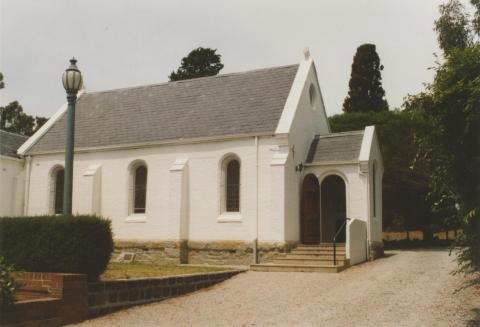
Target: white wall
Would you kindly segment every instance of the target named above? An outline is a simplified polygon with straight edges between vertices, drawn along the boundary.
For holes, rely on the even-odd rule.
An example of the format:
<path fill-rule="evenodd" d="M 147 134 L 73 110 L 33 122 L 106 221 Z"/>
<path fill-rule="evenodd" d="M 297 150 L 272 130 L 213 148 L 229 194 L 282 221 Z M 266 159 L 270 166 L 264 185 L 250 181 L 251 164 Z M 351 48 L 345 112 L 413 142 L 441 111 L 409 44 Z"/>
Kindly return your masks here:
<path fill-rule="evenodd" d="M 295 167 L 301 163 L 305 162 L 311 143 L 316 135 L 323 135 L 329 133 L 329 128 L 321 93 L 313 61 L 303 61 L 298 73 L 303 75 L 301 80 L 302 86 L 299 88 L 292 87 L 292 92 L 298 92 L 298 94 L 291 94 L 290 97 L 298 97 L 298 106 L 291 122 L 288 138 L 288 143 L 290 147 L 290 152 L 285 167 L 285 187 L 286 191 L 285 200 L 285 240 L 298 241 L 300 236 L 300 207 L 301 187 L 303 179 L 302 173 L 295 171 Z M 315 91 L 314 103 L 310 102 L 310 87 L 312 84 Z"/>
<path fill-rule="evenodd" d="M 24 160 L 5 156 L 0 156 L 0 216 L 14 216 L 22 214 L 23 206 L 24 180 Z"/>
<path fill-rule="evenodd" d="M 383 218 L 382 193 L 383 164 L 378 139 L 375 132 L 372 142 L 368 170 L 369 168 L 369 189 L 370 197 L 369 195 L 370 217 L 370 240 L 376 242 L 382 242 L 382 222 Z M 374 195 L 373 180 L 373 166 L 375 162 L 375 200 L 373 200 Z M 376 207 L 374 211 L 374 202 Z"/>
<path fill-rule="evenodd" d="M 188 186 L 176 187 L 184 189 L 181 193 L 188 194 L 188 204 L 183 206 L 188 212 L 188 236 L 190 240 L 243 240 L 250 241 L 256 238 L 257 229 L 256 174 L 257 151 L 254 136 L 242 139 L 193 144 L 169 145 L 138 149 L 81 153 L 75 154 L 74 173 L 73 212 L 90 213 L 92 194 L 94 189 L 100 189 L 99 193 L 101 214 L 111 219 L 115 238 L 153 240 L 178 239 L 180 231 L 179 220 L 170 214 L 179 203 L 170 193 L 173 181 L 181 179 L 173 178 L 171 169 L 177 159 L 188 159 L 185 176 Z M 278 219 L 271 214 L 271 191 L 278 183 L 272 177 L 270 162 L 276 146 L 276 139 L 271 137 L 260 137 L 258 144 L 259 178 L 258 195 L 259 240 L 284 241 L 283 227 Z M 63 165 L 63 155 L 59 154 L 33 156 L 32 161 L 28 209 L 28 214 L 43 214 L 49 212 L 50 182 L 49 174 L 53 166 Z M 241 192 L 240 215 L 220 215 L 220 169 L 221 159 L 231 152 L 241 159 Z M 128 167 L 135 160 L 144 160 L 148 167 L 147 200 L 146 215 L 128 216 Z M 94 165 L 98 165 L 101 172 L 101 187 L 95 187 L 90 175 L 85 173 Z"/>

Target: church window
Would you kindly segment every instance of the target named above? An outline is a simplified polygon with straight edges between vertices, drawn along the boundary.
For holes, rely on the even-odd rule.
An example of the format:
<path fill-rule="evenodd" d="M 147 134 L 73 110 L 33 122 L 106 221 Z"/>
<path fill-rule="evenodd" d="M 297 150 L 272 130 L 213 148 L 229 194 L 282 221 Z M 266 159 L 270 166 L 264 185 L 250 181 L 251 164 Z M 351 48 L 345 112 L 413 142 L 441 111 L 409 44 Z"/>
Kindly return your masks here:
<path fill-rule="evenodd" d="M 62 214 L 63 212 L 64 178 L 64 167 L 58 166 L 52 170 L 51 175 L 51 201 L 50 199 L 51 205 L 51 212 L 55 214 Z"/>
<path fill-rule="evenodd" d="M 235 160 L 231 160 L 227 165 L 226 184 L 227 189 L 226 190 L 226 212 L 239 212 L 240 188 L 240 165 L 239 161 Z"/>
<path fill-rule="evenodd" d="M 147 182 L 148 170 L 146 165 L 142 162 L 136 162 L 132 167 L 130 171 L 130 214 L 145 214 L 146 210 L 146 204 Z"/>
<path fill-rule="evenodd" d="M 222 212 L 240 212 L 240 160 L 235 156 L 229 156 L 223 160 L 222 167 L 222 186 L 223 190 L 222 205 Z"/>

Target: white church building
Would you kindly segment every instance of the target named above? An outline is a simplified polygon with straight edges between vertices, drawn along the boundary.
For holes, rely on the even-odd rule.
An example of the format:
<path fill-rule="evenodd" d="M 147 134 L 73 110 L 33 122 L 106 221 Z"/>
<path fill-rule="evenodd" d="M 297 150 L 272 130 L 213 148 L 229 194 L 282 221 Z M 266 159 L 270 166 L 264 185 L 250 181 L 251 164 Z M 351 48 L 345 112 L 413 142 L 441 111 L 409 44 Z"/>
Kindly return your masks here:
<path fill-rule="evenodd" d="M 73 213 L 101 215 L 111 220 L 117 253 L 133 252 L 138 261 L 227 264 L 269 263 L 279 257 L 284 259 L 293 250 L 315 250 L 320 259 L 331 254 L 331 245 L 336 234 L 337 251 L 345 265 L 358 263 L 382 255 L 382 183 L 383 165 L 375 128 L 370 125 L 360 132 L 332 133 L 329 126 L 314 63 L 308 54 L 299 64 L 160 84 L 97 92 L 80 92 L 76 104 Z M 37 132 L 18 149 L 18 156 L 22 158 L 23 170 L 15 176 L 21 199 L 10 200 L 23 203 L 11 214 L 34 215 L 62 213 L 66 104 Z M 300 266 L 302 252 L 290 262 Z"/>

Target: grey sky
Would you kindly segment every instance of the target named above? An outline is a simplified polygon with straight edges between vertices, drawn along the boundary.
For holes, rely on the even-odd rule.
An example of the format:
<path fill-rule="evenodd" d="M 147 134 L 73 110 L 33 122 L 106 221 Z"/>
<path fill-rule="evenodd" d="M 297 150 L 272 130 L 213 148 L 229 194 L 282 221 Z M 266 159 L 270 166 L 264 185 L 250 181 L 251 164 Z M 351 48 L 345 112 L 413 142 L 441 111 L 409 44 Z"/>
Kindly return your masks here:
<path fill-rule="evenodd" d="M 357 47 L 364 42 L 375 43 L 383 65 L 383 85 L 391 108 L 400 106 L 405 95 L 417 93 L 423 89 L 422 83 L 431 81 L 434 72 L 427 69 L 434 64 L 433 52 L 440 53 L 432 25 L 438 14 L 440 0 L 401 0 L 281 1 L 277 0 L 205 1 L 153 1 L 141 0 L 129 1 L 1 0 L 1 20 L 0 71 L 4 73 L 6 86 L 0 93 L 0 106 L 17 99 L 29 114 L 50 116 L 66 101 L 60 78 L 70 59 L 74 55 L 83 74 L 87 92 L 163 82 L 172 70 L 178 67 L 181 59 L 192 49 L 199 46 L 217 48 L 225 65 L 223 73 L 296 63 L 301 60 L 303 47 L 308 46 L 315 61 L 328 115 L 339 113 L 348 88 L 352 58 Z"/>

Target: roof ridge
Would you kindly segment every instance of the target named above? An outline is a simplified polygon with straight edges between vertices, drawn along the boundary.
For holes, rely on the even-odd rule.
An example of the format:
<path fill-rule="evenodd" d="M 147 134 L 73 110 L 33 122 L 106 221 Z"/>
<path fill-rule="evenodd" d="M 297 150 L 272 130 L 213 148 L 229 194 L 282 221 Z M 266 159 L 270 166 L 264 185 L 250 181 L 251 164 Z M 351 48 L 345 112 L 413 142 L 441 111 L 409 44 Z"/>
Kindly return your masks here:
<path fill-rule="evenodd" d="M 289 65 L 275 66 L 271 67 L 254 69 L 245 71 L 214 75 L 215 76 L 208 76 L 188 79 L 184 80 L 174 81 L 170 81 L 158 83 L 141 85 L 126 87 L 117 88 L 113 89 L 97 91 L 89 92 L 85 92 L 85 95 L 106 93 L 120 91 L 138 89 L 148 87 L 154 87 L 166 85 L 171 85 L 178 84 L 195 81 L 210 79 L 220 78 L 233 76 L 264 71 L 278 69 L 291 68 L 300 65 L 298 64 L 293 64 Z"/>
<path fill-rule="evenodd" d="M 18 137 L 20 137 L 28 139 L 30 137 L 28 136 L 16 133 L 11 132 L 1 129 L 0 128 L 0 132 L 5 133 Z"/>
<path fill-rule="evenodd" d="M 314 137 L 321 138 L 325 138 L 334 137 L 345 136 L 363 134 L 364 132 L 364 130 L 357 130 L 353 131 L 348 131 L 342 132 L 330 133 L 326 135 L 317 135 Z"/>

